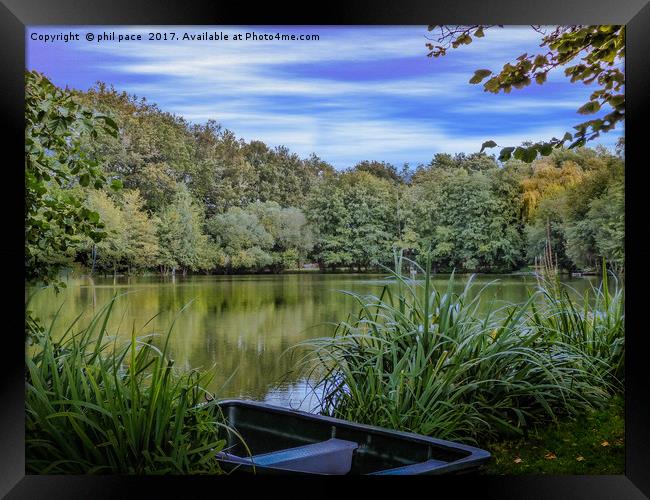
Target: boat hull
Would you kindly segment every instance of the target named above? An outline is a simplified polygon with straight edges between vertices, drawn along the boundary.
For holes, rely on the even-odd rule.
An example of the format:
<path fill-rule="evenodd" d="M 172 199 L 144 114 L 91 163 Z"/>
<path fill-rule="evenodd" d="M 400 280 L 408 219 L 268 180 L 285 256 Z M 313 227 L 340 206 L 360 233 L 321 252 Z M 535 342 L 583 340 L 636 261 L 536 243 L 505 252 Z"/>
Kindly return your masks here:
<path fill-rule="evenodd" d="M 264 455 L 285 450 L 307 446 L 333 439 L 357 443 L 349 469 L 348 475 L 410 475 L 464 473 L 474 471 L 490 459 L 490 452 L 467 445 L 416 434 L 391 430 L 274 406 L 254 401 L 229 400 L 218 403 L 229 425 L 237 433 L 228 433 L 226 449 L 229 454 L 241 457 Z M 224 470 L 268 474 L 288 474 L 311 475 L 316 473 L 294 470 L 287 470 L 280 467 L 254 465 L 254 460 L 235 460 L 224 458 L 222 462 Z"/>

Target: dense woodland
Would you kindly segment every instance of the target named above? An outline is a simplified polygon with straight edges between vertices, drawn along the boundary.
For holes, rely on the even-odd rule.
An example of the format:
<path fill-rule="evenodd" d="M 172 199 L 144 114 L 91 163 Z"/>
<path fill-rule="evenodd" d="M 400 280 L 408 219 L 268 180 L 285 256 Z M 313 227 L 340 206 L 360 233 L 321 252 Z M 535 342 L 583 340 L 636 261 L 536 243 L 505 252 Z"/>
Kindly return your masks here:
<path fill-rule="evenodd" d="M 66 265 L 76 261 L 96 273 L 277 272 L 315 262 L 323 270 L 365 271 L 392 264 L 394 248 L 417 260 L 430 247 L 434 271 L 508 272 L 530 265 L 543 253 L 550 237 L 553 256 L 562 270 L 596 269 L 604 258 L 610 267 L 622 272 L 624 260 L 624 161 L 620 147 L 616 155 L 603 148 L 559 149 L 528 164 L 514 158 L 502 163 L 484 153 L 435 155 L 427 165 L 397 167 L 380 161 L 366 161 L 339 171 L 314 154 L 305 160 L 284 147 L 271 148 L 260 141 L 245 142 L 215 122 L 194 125 L 147 102 L 100 83 L 86 92 L 61 91 L 42 78 L 32 104 L 61 100 L 115 123 L 116 133 L 76 133 L 74 120 L 66 122 L 79 152 L 101 172 L 97 174 L 107 183 L 71 181 L 48 186 L 81 201 L 88 214 L 99 214 L 98 237 L 81 236 L 59 254 L 36 246 L 32 260 Z"/>

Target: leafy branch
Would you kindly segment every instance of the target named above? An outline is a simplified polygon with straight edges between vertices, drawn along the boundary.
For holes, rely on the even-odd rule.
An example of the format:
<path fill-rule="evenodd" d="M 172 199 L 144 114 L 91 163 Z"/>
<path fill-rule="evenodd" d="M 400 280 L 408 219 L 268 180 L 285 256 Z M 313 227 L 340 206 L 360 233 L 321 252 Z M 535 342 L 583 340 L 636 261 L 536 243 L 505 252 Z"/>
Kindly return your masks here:
<path fill-rule="evenodd" d="M 83 106 L 75 100 L 70 92 L 59 89 L 40 73 L 33 71 L 25 73 L 25 268 L 27 281 L 41 280 L 51 283 L 62 266 L 62 258 L 79 245 L 85 236 L 99 242 L 104 236 L 103 226 L 98 213 L 86 208 L 78 192 L 74 190 L 75 186 L 102 188 L 108 181 L 98 160 L 83 147 L 83 139 L 95 140 L 103 133 L 117 138 L 118 126 L 109 115 L 101 114 Z M 112 179 L 111 188 L 119 189 L 122 183 L 117 179 Z"/>
<path fill-rule="evenodd" d="M 539 46 L 548 50 L 537 54 L 522 53 L 514 62 L 507 62 L 498 74 L 489 69 L 477 69 L 468 83 L 478 84 L 488 78 L 483 84 L 484 91 L 494 93 L 510 93 L 512 88 L 521 89 L 531 84 L 533 80 L 540 85 L 545 83 L 549 72 L 565 65 L 564 73 L 574 83 L 579 81 L 585 84 L 597 83 L 599 88 L 590 95 L 589 101 L 576 111 L 584 115 L 594 114 L 609 105 L 610 110 L 602 117 L 589 120 L 574 126 L 575 132 L 566 132 L 561 139 L 554 137 L 547 141 L 516 147 L 502 147 L 499 156 L 499 161 L 505 161 L 512 157 L 531 163 L 538 155 L 546 156 L 555 148 L 560 148 L 570 141 L 569 148 L 581 147 L 602 133 L 614 129 L 625 117 L 625 96 L 624 92 L 625 78 L 622 65 L 625 55 L 625 27 L 616 25 L 600 25 L 588 26 L 579 25 L 575 26 L 559 26 L 551 30 L 538 26 L 531 27 L 543 36 Z M 426 46 L 429 50 L 428 57 L 445 56 L 448 50 L 472 43 L 475 38 L 483 38 L 486 31 L 496 25 L 447 26 L 431 25 L 428 30 L 437 32 L 437 36 L 429 37 Z M 482 144 L 481 151 L 498 146 L 495 141 L 489 140 Z"/>

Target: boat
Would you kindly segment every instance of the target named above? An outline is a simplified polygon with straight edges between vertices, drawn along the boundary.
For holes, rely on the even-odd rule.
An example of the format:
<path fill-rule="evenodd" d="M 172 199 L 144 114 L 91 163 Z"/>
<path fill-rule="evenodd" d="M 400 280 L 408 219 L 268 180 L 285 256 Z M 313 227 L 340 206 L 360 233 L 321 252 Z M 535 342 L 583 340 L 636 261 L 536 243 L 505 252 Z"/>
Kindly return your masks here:
<path fill-rule="evenodd" d="M 233 473 L 318 475 L 407 475 L 465 473 L 478 470 L 491 456 L 488 451 L 467 445 L 406 432 L 396 431 L 270 405 L 262 402 L 238 400 L 225 400 L 218 404 L 230 428 L 224 449 L 217 454 L 223 470 Z"/>

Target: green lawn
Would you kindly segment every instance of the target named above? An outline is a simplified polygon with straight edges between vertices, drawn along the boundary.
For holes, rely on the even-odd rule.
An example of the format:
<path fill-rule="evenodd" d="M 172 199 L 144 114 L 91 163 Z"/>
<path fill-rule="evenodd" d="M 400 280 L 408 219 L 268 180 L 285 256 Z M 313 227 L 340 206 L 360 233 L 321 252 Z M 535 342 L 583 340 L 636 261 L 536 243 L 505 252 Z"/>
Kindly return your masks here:
<path fill-rule="evenodd" d="M 483 471 L 487 474 L 620 474 L 624 473 L 625 460 L 624 445 L 624 402 L 622 397 L 615 397 L 607 409 L 593 412 L 574 421 L 567 421 L 538 430 L 526 438 L 485 444 L 482 446 L 493 454 L 493 458 Z"/>

